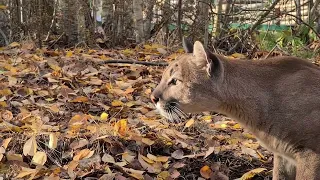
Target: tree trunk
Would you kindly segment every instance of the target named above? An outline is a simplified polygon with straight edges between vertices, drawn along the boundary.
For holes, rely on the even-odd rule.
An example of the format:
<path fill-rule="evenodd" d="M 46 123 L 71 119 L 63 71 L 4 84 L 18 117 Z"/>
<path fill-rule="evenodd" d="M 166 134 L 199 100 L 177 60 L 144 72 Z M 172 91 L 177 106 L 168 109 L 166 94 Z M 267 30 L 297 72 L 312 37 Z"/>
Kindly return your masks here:
<path fill-rule="evenodd" d="M 135 34 L 136 42 L 139 43 L 143 42 L 144 40 L 144 28 L 143 19 L 142 4 L 142 0 L 133 0 L 133 14 L 134 24 Z"/>
<path fill-rule="evenodd" d="M 182 26 L 181 28 L 182 24 L 181 25 L 182 17 L 182 0 L 178 0 L 178 17 L 177 21 L 178 35 L 180 40 L 182 40 Z"/>
<path fill-rule="evenodd" d="M 149 39 L 151 36 L 151 29 L 152 29 L 151 25 L 152 25 L 151 23 L 153 19 L 153 11 L 156 1 L 154 0 L 148 0 L 148 1 L 146 5 L 146 18 L 144 22 L 145 22 L 144 25 L 144 37 L 145 39 Z"/>
<path fill-rule="evenodd" d="M 61 0 L 60 0 L 59 7 L 60 10 L 62 15 L 61 22 L 61 28 L 62 32 L 65 33 L 67 46 L 71 46 L 75 45 L 78 41 L 78 22 L 77 15 L 79 10 L 79 6 L 77 1 Z"/>

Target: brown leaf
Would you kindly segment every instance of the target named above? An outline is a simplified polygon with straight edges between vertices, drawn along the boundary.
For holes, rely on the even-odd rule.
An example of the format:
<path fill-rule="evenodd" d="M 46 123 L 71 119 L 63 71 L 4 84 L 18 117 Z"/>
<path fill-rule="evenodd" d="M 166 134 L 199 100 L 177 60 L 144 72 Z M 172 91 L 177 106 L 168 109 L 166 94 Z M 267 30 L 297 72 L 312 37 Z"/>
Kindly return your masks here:
<path fill-rule="evenodd" d="M 13 115 L 10 111 L 6 110 L 4 111 L 2 111 L 1 114 L 2 119 L 6 121 L 11 121 L 13 119 Z"/>
<path fill-rule="evenodd" d="M 76 154 L 73 158 L 74 161 L 78 161 L 83 159 L 90 158 L 93 154 L 95 152 L 88 149 L 84 149 L 82 150 Z"/>
<path fill-rule="evenodd" d="M 84 103 L 89 101 L 88 97 L 83 96 L 79 96 L 74 99 L 69 102 L 71 102 Z"/>
<path fill-rule="evenodd" d="M 74 151 L 75 150 L 79 148 L 81 148 L 89 144 L 89 141 L 86 139 L 79 139 L 81 140 L 77 140 L 73 141 L 70 145 L 70 149 L 71 147 Z"/>

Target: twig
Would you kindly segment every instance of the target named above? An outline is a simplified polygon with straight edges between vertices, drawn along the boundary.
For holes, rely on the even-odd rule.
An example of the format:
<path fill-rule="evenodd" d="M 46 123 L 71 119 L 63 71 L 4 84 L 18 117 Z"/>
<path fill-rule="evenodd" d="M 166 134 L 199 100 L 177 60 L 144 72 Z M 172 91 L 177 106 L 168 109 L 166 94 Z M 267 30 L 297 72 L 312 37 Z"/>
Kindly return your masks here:
<path fill-rule="evenodd" d="M 55 45 L 61 38 L 65 33 L 66 32 L 63 32 L 54 43 L 53 43 L 47 48 L 49 49 Z"/>
<path fill-rule="evenodd" d="M 130 60 L 103 60 L 105 61 L 101 61 L 98 63 L 105 64 L 115 63 L 130 64 L 138 64 L 152 66 L 167 66 L 168 64 L 169 63 L 160 61 L 154 62 L 148 62 L 144 61 Z"/>
<path fill-rule="evenodd" d="M 248 34 L 252 34 L 252 33 L 263 21 L 270 13 L 275 7 L 279 2 L 281 0 L 275 0 L 271 5 L 260 17 L 252 26 L 249 30 L 249 31 L 244 38 L 245 40 L 248 36 Z M 238 48 L 241 43 L 240 39 L 228 52 L 229 53 L 233 53 L 236 48 Z"/>
<path fill-rule="evenodd" d="M 303 24 L 305 25 L 309 28 L 316 34 L 319 39 L 320 39 L 320 34 L 311 26 L 306 22 L 305 22 L 300 18 L 295 15 L 287 13 L 284 14 L 292 17 L 293 17 Z"/>

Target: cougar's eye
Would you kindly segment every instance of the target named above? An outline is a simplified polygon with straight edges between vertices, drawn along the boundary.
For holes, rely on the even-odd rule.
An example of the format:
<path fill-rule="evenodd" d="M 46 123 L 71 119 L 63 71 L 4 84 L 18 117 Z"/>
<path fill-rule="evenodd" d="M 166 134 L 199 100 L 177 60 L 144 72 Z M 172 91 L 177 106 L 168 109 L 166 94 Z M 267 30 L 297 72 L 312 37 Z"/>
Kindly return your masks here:
<path fill-rule="evenodd" d="M 169 85 L 176 85 L 178 80 L 174 78 L 169 82 Z"/>

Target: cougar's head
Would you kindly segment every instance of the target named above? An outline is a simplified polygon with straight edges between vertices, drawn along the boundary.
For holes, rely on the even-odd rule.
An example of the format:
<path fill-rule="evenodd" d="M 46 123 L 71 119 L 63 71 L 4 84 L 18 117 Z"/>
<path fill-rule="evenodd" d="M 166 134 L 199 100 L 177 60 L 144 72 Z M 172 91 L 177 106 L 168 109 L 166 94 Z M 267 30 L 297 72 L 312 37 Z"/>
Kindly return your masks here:
<path fill-rule="evenodd" d="M 219 88 L 223 79 L 224 70 L 222 61 L 220 56 L 215 55 L 206 50 L 198 40 L 192 46 L 188 41 L 184 40 L 183 44 L 184 48 L 187 53 L 182 55 L 179 57 L 167 67 L 163 74 L 160 82 L 151 95 L 151 99 L 160 113 L 171 122 L 181 121 L 181 117 L 187 116 L 185 113 L 209 111 L 215 111 L 219 106 L 221 104 Z"/>

